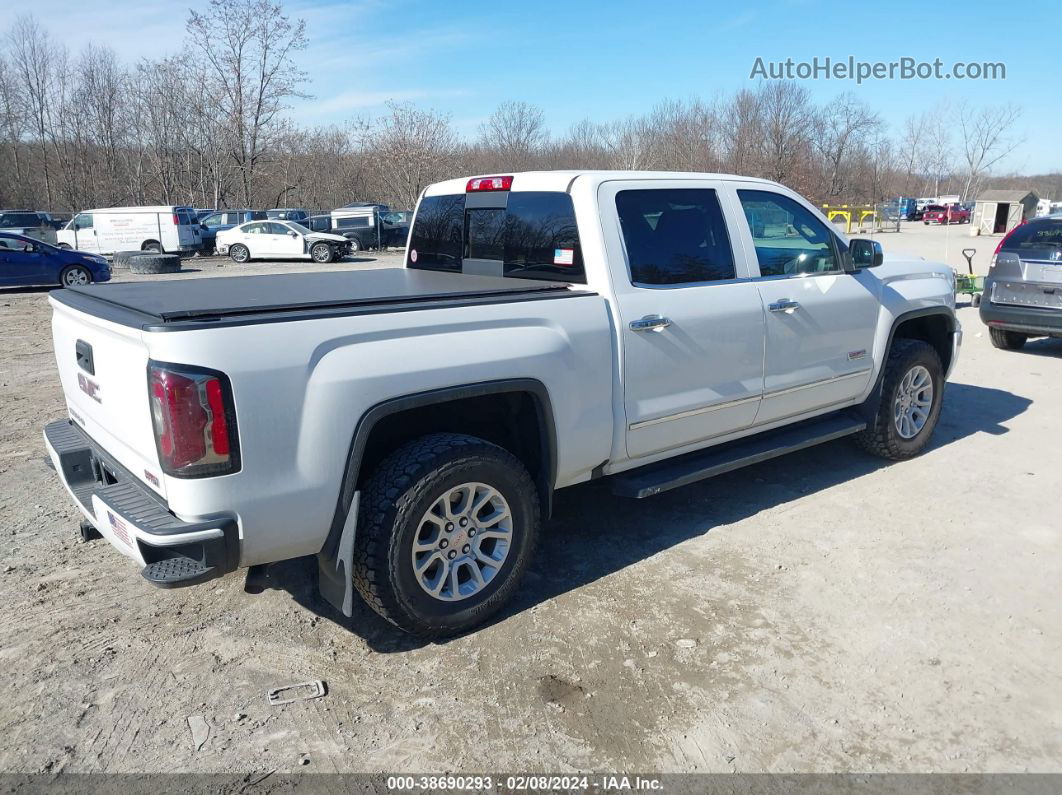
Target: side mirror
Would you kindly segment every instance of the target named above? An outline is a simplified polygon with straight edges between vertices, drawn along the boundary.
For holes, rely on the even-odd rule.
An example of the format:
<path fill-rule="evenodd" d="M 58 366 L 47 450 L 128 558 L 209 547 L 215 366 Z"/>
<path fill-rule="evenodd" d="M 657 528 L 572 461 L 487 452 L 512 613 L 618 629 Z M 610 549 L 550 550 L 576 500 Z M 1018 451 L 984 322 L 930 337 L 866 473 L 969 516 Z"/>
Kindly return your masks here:
<path fill-rule="evenodd" d="M 292 238 L 297 237 L 297 233 L 294 231 L 290 231 L 289 234 Z"/>
<path fill-rule="evenodd" d="M 853 269 L 881 266 L 884 256 L 881 244 L 875 240 L 857 238 L 849 241 L 849 254 Z"/>

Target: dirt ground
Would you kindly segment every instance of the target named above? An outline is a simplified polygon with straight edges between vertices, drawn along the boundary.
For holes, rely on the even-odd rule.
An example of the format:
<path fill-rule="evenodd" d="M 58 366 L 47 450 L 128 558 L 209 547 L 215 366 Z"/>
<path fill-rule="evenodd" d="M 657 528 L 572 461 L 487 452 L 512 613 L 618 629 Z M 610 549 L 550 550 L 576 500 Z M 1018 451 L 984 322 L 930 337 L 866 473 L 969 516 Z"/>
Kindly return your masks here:
<path fill-rule="evenodd" d="M 837 771 L 1062 771 L 1062 524 L 1059 517 L 1062 372 L 1062 340 L 1032 342 L 1019 354 L 994 350 L 973 308 L 959 310 L 967 336 L 931 449 L 917 460 L 889 465 L 839 441 L 641 502 L 613 498 L 603 483 L 561 491 L 522 595 L 491 625 L 449 642 L 428 645 L 396 632 L 361 604 L 347 620 L 316 597 L 312 566 L 299 560 L 278 567 L 275 589 L 249 596 L 239 574 L 196 588 L 162 592 L 145 584 L 134 565 L 103 542 L 80 543 L 77 510 L 44 460 L 41 426 L 65 413 L 53 361 L 46 290 L 0 290 L 0 645 L 0 772 L 228 772 Z M 327 682 L 327 696 L 279 707 L 266 704 L 270 688 L 316 679 Z M 921 227 L 881 239 L 888 249 L 931 255 L 944 230 Z M 200 260 L 182 278 L 305 268 L 304 264 L 235 266 L 222 260 Z M 338 268 L 398 264 L 387 256 Z"/>

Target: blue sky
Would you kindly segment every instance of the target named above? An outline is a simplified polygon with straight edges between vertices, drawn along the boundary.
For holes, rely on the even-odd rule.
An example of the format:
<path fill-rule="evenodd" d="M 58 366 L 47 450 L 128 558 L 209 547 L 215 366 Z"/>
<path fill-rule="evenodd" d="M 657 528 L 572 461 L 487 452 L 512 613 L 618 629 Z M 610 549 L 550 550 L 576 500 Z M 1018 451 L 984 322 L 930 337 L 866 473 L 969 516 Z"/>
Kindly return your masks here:
<path fill-rule="evenodd" d="M 839 4 L 794 0 L 736 3 L 577 0 L 512 3 L 451 0 L 355 0 L 328 2 L 293 0 L 284 4 L 291 15 L 306 19 L 311 45 L 299 58 L 312 79 L 313 99 L 298 101 L 292 114 L 304 124 L 323 124 L 378 112 L 388 99 L 408 100 L 449 113 L 459 132 L 474 135 L 480 122 L 503 100 L 520 99 L 542 106 L 553 133 L 560 134 L 584 116 L 603 121 L 645 111 L 664 98 L 714 97 L 756 84 L 748 77 L 757 56 L 770 60 L 825 58 L 891 62 L 907 55 L 921 61 L 1003 61 L 1007 67 L 1006 80 L 872 81 L 802 80 L 819 102 L 848 90 L 870 103 L 896 131 L 908 114 L 929 109 L 939 102 L 1018 103 L 1025 109 L 1018 131 L 1026 140 L 997 170 L 1031 173 L 1062 169 L 1062 111 L 1057 80 L 1057 49 L 1046 32 L 1062 31 L 1062 4 L 1054 0 L 1017 6 L 981 0 Z M 38 0 L 33 12 L 55 37 L 75 50 L 88 39 L 108 44 L 129 60 L 177 49 L 184 34 L 182 7 L 131 0 Z"/>

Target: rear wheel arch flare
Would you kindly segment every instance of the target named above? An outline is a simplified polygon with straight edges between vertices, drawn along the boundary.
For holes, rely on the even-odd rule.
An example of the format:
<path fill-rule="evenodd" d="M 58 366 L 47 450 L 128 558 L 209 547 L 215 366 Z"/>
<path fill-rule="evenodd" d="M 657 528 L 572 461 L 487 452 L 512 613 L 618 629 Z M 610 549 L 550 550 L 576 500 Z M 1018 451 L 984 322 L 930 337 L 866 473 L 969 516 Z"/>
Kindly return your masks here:
<path fill-rule="evenodd" d="M 322 554 L 332 554 L 337 548 L 347 515 L 359 484 L 371 475 L 371 465 L 366 465 L 366 454 L 374 434 L 389 417 L 419 409 L 426 409 L 477 398 L 529 396 L 537 415 L 540 472 L 533 473 L 540 493 L 544 516 L 548 517 L 556 478 L 557 438 L 551 399 L 545 385 L 536 379 L 507 379 L 438 389 L 389 399 L 373 406 L 359 419 L 352 437 L 332 525 L 322 550 Z"/>

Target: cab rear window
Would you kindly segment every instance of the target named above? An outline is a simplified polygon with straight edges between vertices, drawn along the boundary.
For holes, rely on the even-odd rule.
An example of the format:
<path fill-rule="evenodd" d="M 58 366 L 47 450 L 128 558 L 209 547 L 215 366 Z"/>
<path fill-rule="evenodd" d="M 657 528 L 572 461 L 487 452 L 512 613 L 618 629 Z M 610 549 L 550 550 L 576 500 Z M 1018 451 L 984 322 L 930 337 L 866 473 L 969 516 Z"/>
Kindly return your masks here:
<path fill-rule="evenodd" d="M 565 192 L 510 192 L 504 208 L 465 208 L 465 194 L 424 197 L 418 210 L 411 233 L 407 259 L 407 267 L 434 270 L 460 271 L 464 258 L 499 262 L 502 275 L 509 277 L 585 283 L 586 280 L 571 197 Z"/>

